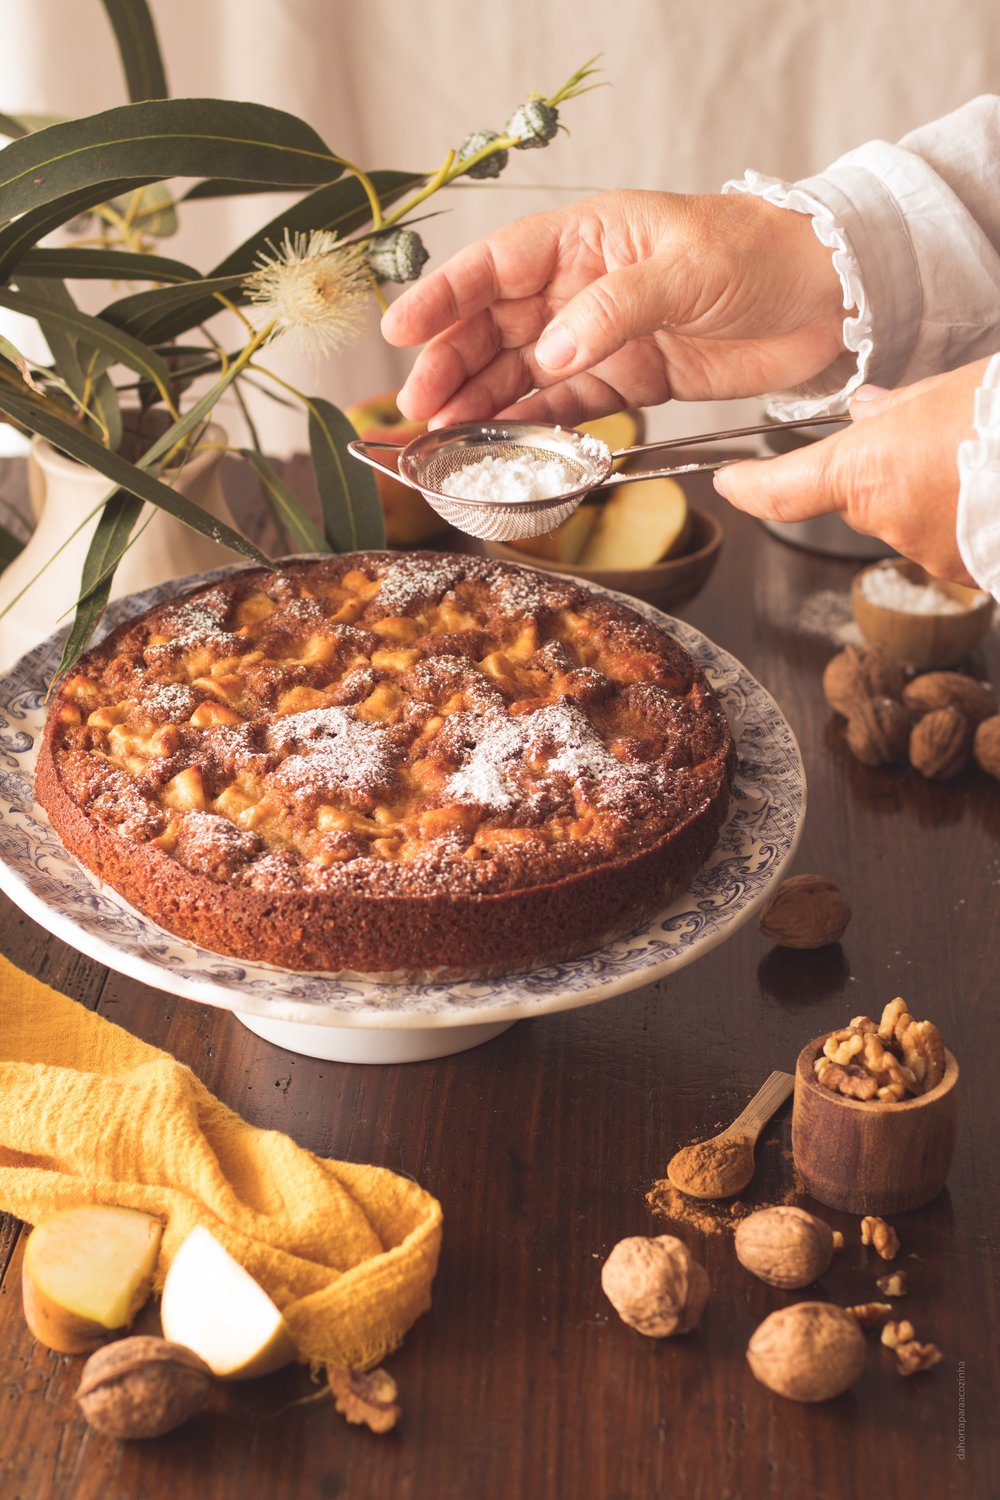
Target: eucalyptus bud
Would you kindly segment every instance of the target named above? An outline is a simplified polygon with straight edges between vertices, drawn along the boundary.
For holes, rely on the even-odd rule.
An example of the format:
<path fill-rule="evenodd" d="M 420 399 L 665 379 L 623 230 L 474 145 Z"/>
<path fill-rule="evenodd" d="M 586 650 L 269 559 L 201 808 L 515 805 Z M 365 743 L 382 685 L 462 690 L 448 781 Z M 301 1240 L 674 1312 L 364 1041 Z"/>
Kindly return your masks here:
<path fill-rule="evenodd" d="M 507 150 L 501 150 L 483 158 L 472 166 L 463 174 L 475 179 L 497 178 L 506 166 L 509 154 Z M 459 148 L 458 155 L 460 160 L 474 155 L 501 137 L 497 132 L 489 130 L 479 130 L 470 134 Z"/>
<path fill-rule="evenodd" d="M 515 149 L 531 149 L 544 147 L 552 140 L 558 130 L 558 112 L 556 108 L 540 99 L 531 99 L 514 111 L 505 127 L 505 134 L 516 138 Z"/>
<path fill-rule="evenodd" d="M 429 256 L 420 236 L 415 231 L 407 229 L 395 229 L 389 233 L 378 236 L 370 243 L 368 250 L 368 262 L 375 275 L 383 280 L 399 283 L 409 282 L 417 278 Z"/>

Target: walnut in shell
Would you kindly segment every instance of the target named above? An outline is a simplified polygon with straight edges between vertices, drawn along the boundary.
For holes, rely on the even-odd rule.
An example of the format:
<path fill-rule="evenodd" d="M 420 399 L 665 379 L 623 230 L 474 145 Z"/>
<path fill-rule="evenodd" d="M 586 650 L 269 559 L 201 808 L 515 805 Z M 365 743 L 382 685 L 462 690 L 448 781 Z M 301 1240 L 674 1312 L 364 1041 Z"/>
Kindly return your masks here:
<path fill-rule="evenodd" d="M 850 905 L 837 886 L 823 877 L 804 873 L 783 881 L 765 905 L 758 924 L 760 932 L 778 946 L 800 949 L 814 949 L 839 941 L 851 918 Z"/>
<path fill-rule="evenodd" d="M 185 1347 L 152 1336 L 131 1336 L 108 1344 L 92 1354 L 84 1365 L 76 1397 L 88 1425 L 106 1436 L 122 1440 L 145 1439 L 161 1436 L 176 1429 L 206 1406 L 213 1387 L 212 1369 L 197 1355 Z"/>
<path fill-rule="evenodd" d="M 601 1280 L 604 1292 L 624 1322 L 648 1337 L 664 1337 L 689 1331 L 697 1325 L 709 1294 L 708 1276 L 703 1267 L 695 1261 L 682 1241 L 670 1234 L 650 1238 L 636 1236 L 623 1239 L 612 1250 L 602 1269 Z"/>
<path fill-rule="evenodd" d="M 976 729 L 973 741 L 973 757 L 978 767 L 1000 781 L 1000 714 L 995 714 L 979 723 Z"/>
<path fill-rule="evenodd" d="M 818 1402 L 836 1397 L 853 1385 L 861 1375 L 866 1360 L 866 1343 L 857 1320 L 846 1309 L 829 1303 L 801 1302 L 775 1311 L 758 1326 L 748 1345 L 747 1358 L 756 1379 L 778 1394 L 799 1402 Z"/>
<path fill-rule="evenodd" d="M 827 700 L 835 711 L 848 718 L 860 700 L 878 697 L 899 698 L 904 685 L 904 669 L 898 660 L 880 648 L 871 646 L 859 647 L 849 645 L 830 659 L 823 674 L 822 685 Z"/>
<path fill-rule="evenodd" d="M 873 768 L 903 762 L 907 757 L 911 728 L 910 712 L 897 700 L 887 697 L 859 700 L 848 716 L 846 734 L 846 741 L 853 755 L 862 763 Z"/>
<path fill-rule="evenodd" d="M 952 671 L 935 671 L 919 675 L 905 686 L 902 693 L 903 702 L 916 716 L 945 707 L 955 707 L 974 726 L 997 712 L 997 703 L 995 695 L 989 686 L 967 675 Z"/>
<path fill-rule="evenodd" d="M 740 1221 L 735 1232 L 735 1251 L 741 1264 L 760 1279 L 771 1285 L 787 1289 L 803 1287 L 818 1279 L 830 1266 L 834 1254 L 833 1232 L 827 1224 L 802 1209 L 792 1206 L 778 1206 L 759 1210 Z"/>
<path fill-rule="evenodd" d="M 965 770 L 969 763 L 972 741 L 972 730 L 968 720 L 957 708 L 949 706 L 928 712 L 915 724 L 910 735 L 909 754 L 911 763 L 925 778 L 938 780 L 951 779 Z"/>

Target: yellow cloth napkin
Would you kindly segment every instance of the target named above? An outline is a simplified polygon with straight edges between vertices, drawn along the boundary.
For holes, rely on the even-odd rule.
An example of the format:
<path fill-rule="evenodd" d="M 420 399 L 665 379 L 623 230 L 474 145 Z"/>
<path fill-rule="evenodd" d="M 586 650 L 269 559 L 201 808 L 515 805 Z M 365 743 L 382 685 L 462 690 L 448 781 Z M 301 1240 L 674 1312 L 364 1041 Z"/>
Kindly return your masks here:
<path fill-rule="evenodd" d="M 32 1224 L 57 1209 L 93 1203 L 131 1206 L 162 1217 L 165 1227 L 157 1276 L 159 1286 L 178 1247 L 195 1223 L 205 1225 L 263 1286 L 282 1311 L 304 1361 L 368 1367 L 397 1347 L 407 1329 L 428 1306 L 439 1252 L 442 1216 L 439 1203 L 418 1185 L 386 1169 L 319 1158 L 279 1132 L 253 1128 L 215 1098 L 186 1066 L 0 959 L 0 1208 Z"/>

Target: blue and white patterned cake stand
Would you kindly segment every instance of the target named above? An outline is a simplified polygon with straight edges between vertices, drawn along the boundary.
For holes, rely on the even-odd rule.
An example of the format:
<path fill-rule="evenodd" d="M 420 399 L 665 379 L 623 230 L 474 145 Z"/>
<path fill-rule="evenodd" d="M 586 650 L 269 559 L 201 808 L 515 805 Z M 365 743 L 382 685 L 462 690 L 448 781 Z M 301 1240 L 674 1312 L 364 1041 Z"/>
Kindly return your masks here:
<path fill-rule="evenodd" d="M 115 971 L 174 995 L 230 1010 L 252 1031 L 294 1052 L 345 1062 L 402 1062 L 451 1054 L 488 1040 L 518 1020 L 588 1005 L 664 978 L 717 946 L 752 916 L 795 853 L 802 831 L 806 799 L 804 770 L 794 735 L 773 699 L 738 661 L 688 625 L 627 596 L 611 595 L 674 633 L 701 666 L 719 694 L 739 743 L 739 764 L 730 813 L 715 850 L 686 893 L 641 929 L 580 958 L 512 976 L 467 982 L 386 984 L 358 975 L 301 972 L 234 960 L 175 937 L 146 918 L 70 856 L 32 796 L 33 767 L 45 716 L 44 698 L 61 656 L 62 632 L 33 649 L 0 682 L 0 887 L 26 913 L 61 940 Z M 129 596 L 108 607 L 104 630 L 181 590 L 226 575 L 223 570 Z"/>

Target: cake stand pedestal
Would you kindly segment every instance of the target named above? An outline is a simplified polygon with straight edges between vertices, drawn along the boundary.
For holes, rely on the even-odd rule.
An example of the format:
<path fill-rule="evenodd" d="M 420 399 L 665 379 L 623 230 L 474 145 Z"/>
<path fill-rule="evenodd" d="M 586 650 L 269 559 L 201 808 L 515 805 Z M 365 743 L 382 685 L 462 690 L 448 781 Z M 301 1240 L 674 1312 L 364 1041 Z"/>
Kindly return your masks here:
<path fill-rule="evenodd" d="M 517 1023 L 513 1021 L 464 1025 L 455 1027 L 370 1029 L 328 1026 L 276 1020 L 237 1012 L 234 1017 L 255 1035 L 284 1049 L 298 1054 L 336 1062 L 364 1064 L 395 1064 L 421 1061 L 452 1055 L 486 1043 Z"/>

